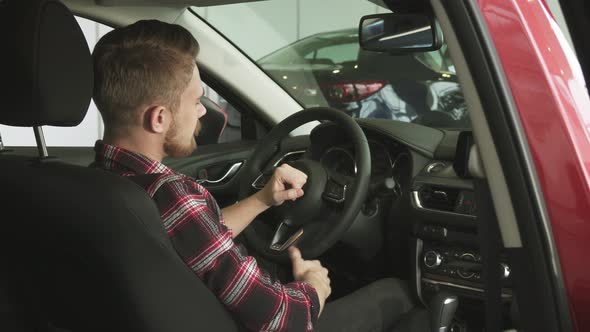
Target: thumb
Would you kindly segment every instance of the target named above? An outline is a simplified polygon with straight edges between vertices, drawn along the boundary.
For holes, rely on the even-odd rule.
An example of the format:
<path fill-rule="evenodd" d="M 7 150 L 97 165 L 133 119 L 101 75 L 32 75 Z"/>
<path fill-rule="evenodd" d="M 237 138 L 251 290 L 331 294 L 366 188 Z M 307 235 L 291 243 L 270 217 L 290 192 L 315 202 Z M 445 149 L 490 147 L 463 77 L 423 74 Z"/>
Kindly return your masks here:
<path fill-rule="evenodd" d="M 293 266 L 294 270 L 295 268 L 295 266 L 301 261 L 303 261 L 300 250 L 297 247 L 293 246 L 292 246 L 288 248 L 288 250 L 289 256 L 292 262 Z"/>
<path fill-rule="evenodd" d="M 293 188 L 289 189 L 277 192 L 274 193 L 274 200 L 277 202 L 282 202 L 286 200 L 293 200 L 303 196 L 303 190 L 299 188 Z"/>

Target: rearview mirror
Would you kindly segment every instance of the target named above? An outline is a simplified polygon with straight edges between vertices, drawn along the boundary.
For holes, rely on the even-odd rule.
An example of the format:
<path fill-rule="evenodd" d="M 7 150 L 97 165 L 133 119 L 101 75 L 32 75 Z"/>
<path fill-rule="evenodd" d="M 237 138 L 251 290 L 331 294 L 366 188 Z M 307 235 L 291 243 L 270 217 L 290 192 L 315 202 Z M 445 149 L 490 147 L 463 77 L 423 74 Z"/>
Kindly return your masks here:
<path fill-rule="evenodd" d="M 401 14 L 393 13 L 386 14 L 380 14 L 363 16 L 360 21 L 359 28 L 359 42 L 362 49 L 370 51 L 397 53 L 421 52 L 437 50 L 442 46 L 442 35 L 436 22 L 433 17 L 424 13 Z"/>

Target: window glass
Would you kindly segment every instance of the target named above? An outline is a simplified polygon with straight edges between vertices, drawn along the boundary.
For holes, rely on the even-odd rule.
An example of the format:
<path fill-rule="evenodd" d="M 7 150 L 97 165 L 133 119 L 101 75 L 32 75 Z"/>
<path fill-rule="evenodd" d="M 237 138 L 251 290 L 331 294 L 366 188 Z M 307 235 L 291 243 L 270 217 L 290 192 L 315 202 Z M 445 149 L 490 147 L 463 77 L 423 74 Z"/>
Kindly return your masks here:
<path fill-rule="evenodd" d="M 457 78 L 454 65 L 445 45 L 438 50 L 426 53 L 398 54 L 380 53 L 361 50 L 358 43 L 358 23 L 363 15 L 390 12 L 373 1 L 343 0 L 277 0 L 225 5 L 203 8 L 193 7 L 193 11 L 223 34 L 258 64 L 267 74 L 304 107 L 326 106 L 338 109 L 353 117 L 366 118 L 383 118 L 395 121 L 413 122 L 434 127 L 457 128 L 468 128 L 470 124 L 462 90 Z M 256 36 L 256 42 L 252 42 L 252 36 Z"/>
<path fill-rule="evenodd" d="M 227 117 L 227 121 L 226 125 L 221 134 L 219 138 L 218 143 L 223 143 L 237 141 L 241 140 L 241 113 L 222 96 L 210 87 L 203 81 L 204 92 L 205 96 L 218 105 L 223 111 Z"/>
<path fill-rule="evenodd" d="M 330 63 L 339 64 L 345 62 L 351 61 L 355 61 L 358 53 L 358 45 L 351 43 L 346 44 L 342 44 L 324 47 L 313 51 L 308 54 L 313 54 L 313 59 L 327 59 Z M 308 56 L 305 57 L 308 58 Z"/>
<path fill-rule="evenodd" d="M 96 140 L 103 137 L 104 129 L 102 119 L 93 101 L 91 101 L 88 111 L 82 123 L 75 127 L 60 127 L 44 126 L 43 129 L 47 146 L 84 146 L 89 147 L 94 146 Z M 205 84 L 205 93 L 212 101 L 216 103 L 226 112 L 228 120 L 219 142 L 227 142 L 236 141 L 241 139 L 241 132 L 240 113 L 221 96 Z M 32 128 L 27 127 L 15 127 L 0 125 L 0 133 L 4 145 L 9 146 L 37 146 Z M 76 17 L 88 44 L 91 52 L 98 40 L 113 28 L 81 17 Z"/>

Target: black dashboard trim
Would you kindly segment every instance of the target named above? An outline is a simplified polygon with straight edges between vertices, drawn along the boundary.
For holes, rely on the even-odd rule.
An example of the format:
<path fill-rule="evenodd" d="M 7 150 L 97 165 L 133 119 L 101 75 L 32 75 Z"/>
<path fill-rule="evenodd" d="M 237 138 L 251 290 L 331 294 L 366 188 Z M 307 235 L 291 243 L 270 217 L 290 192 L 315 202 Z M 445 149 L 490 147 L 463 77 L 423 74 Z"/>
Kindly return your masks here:
<path fill-rule="evenodd" d="M 389 137 L 401 143 L 409 148 L 418 152 L 430 158 L 434 158 L 438 146 L 445 136 L 445 131 L 411 123 L 381 119 L 366 118 L 357 120 L 359 124 L 363 128 Z"/>

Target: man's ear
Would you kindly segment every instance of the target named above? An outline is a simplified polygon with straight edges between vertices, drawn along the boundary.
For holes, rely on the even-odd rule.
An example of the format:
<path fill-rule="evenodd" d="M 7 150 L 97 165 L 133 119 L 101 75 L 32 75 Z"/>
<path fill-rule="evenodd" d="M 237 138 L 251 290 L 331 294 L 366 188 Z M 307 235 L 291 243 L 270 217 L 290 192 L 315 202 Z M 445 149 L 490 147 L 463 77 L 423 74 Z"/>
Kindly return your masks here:
<path fill-rule="evenodd" d="M 166 107 L 162 106 L 150 106 L 145 110 L 144 115 L 144 128 L 149 131 L 155 133 L 164 133 L 168 128 L 170 124 L 171 120 L 171 113 Z"/>

